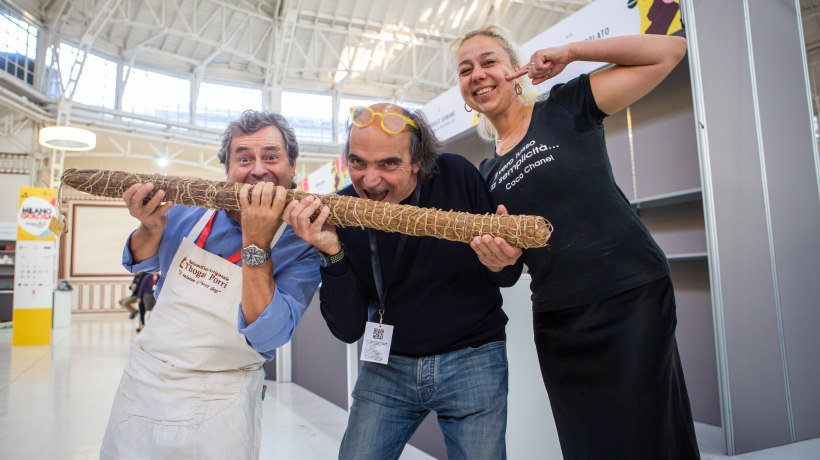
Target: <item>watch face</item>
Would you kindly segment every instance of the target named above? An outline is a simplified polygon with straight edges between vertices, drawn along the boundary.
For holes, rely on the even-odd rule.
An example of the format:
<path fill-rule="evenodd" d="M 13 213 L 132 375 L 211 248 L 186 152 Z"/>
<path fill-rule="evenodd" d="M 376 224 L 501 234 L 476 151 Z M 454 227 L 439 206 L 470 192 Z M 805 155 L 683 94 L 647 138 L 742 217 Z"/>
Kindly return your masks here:
<path fill-rule="evenodd" d="M 330 261 L 330 257 L 319 251 L 317 251 L 319 256 L 320 266 L 324 267 L 328 267 L 331 263 Z"/>
<path fill-rule="evenodd" d="M 242 258 L 243 262 L 250 266 L 256 266 L 261 264 L 267 259 L 265 251 L 255 246 L 249 246 L 251 247 L 244 248 L 242 252 Z"/>

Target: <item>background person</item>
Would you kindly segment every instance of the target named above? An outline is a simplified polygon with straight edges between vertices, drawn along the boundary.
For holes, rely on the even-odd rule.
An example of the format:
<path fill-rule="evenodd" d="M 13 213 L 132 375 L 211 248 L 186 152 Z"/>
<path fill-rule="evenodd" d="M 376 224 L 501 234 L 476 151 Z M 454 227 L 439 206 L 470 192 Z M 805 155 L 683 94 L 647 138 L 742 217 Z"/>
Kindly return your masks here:
<path fill-rule="evenodd" d="M 144 272 L 139 272 L 134 275 L 129 286 L 131 292 L 130 296 L 122 298 L 118 302 L 121 306 L 129 311 L 129 319 L 133 319 L 137 314 L 138 311 L 136 307 L 138 304 L 140 299 L 137 294 L 140 284 L 145 274 Z"/>
<path fill-rule="evenodd" d="M 151 183 L 134 185 L 122 196 L 132 215 L 141 221 L 140 227 L 128 237 L 123 254 L 123 265 L 131 271 L 162 271 L 156 287 L 157 301 L 150 322 L 136 340 L 114 401 L 101 450 L 102 459 L 254 459 L 259 457 L 263 363 L 291 337 L 319 282 L 318 263 L 314 249 L 280 223 L 286 188 L 291 188 L 298 149 L 293 132 L 281 114 L 245 111 L 239 120 L 228 125 L 218 159 L 225 165 L 227 180 L 247 184 L 240 190 L 241 213 L 181 207 L 169 202 L 162 204 L 165 194 L 161 189 L 144 205 L 144 199 L 153 187 Z"/>
<path fill-rule="evenodd" d="M 318 248 L 322 260 L 321 311 L 333 335 L 350 344 L 364 336 L 366 352 L 371 349 L 369 340 L 388 341 L 382 332 L 392 327 L 392 343 L 379 352 L 389 356 L 387 363 L 363 362 L 355 387 L 347 428 L 340 447 L 339 459 L 372 460 L 397 459 L 413 433 L 431 409 L 437 412 L 449 459 L 505 459 L 505 442 L 508 382 L 504 327 L 508 319 L 501 309 L 502 300 L 498 285 L 512 285 L 520 274 L 521 264 L 495 273 L 484 267 L 467 244 L 426 237 L 422 238 L 350 227 L 340 228 L 324 225 L 330 210 L 325 206 L 313 224 L 309 219 L 322 203 L 310 197 L 290 203 L 283 216 L 300 236 Z M 381 201 L 476 213 L 492 212 L 487 190 L 476 168 L 461 156 L 438 153 L 441 147 L 423 116 L 390 104 L 377 104 L 370 107 L 353 107 L 344 154 L 353 183 L 338 194 Z"/>
<path fill-rule="evenodd" d="M 155 303 L 155 297 L 154 290 L 160 274 L 158 273 L 148 273 L 141 277 L 140 284 L 135 292 L 135 296 L 138 298 L 139 318 L 139 324 L 137 330 L 138 333 L 144 328 L 146 321 L 146 314 L 148 311 L 152 311 Z"/>
<path fill-rule="evenodd" d="M 690 408 L 674 334 L 676 319 L 674 295 L 667 260 L 614 180 L 605 145 L 603 119 L 640 99 L 664 79 L 685 55 L 686 42 L 680 37 L 652 35 L 632 36 L 581 42 L 536 51 L 526 63 L 517 58 L 515 48 L 498 27 L 489 26 L 470 32 L 454 43 L 460 90 L 466 109 L 478 111 L 488 121 L 496 139 L 496 154 L 482 162 L 480 169 L 491 190 L 493 202 L 505 205 L 510 213 L 542 215 L 555 226 L 548 247 L 522 251 L 531 276 L 535 340 L 543 378 L 547 389 L 565 459 L 690 459 L 699 457 Z M 534 85 L 556 76 L 572 61 L 592 61 L 616 64 L 552 88 L 548 98 L 533 103 L 523 99 L 522 78 L 531 78 Z M 515 261 L 520 252 L 499 239 L 475 238 L 472 244 L 484 263 L 501 266 Z"/>

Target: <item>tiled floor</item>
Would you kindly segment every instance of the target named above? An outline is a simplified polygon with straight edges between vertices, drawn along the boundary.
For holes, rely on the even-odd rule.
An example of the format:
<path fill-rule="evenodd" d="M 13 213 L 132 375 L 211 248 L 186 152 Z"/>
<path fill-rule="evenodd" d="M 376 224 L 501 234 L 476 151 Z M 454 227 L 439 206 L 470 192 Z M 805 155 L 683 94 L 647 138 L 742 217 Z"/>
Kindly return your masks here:
<path fill-rule="evenodd" d="M 55 329 L 51 346 L 11 347 L 12 333 L 10 329 L 0 329 L 0 458 L 8 460 L 79 459 L 96 459 L 113 397 L 135 333 L 135 323 L 118 314 L 73 315 L 71 328 Z M 268 382 L 267 396 L 264 403 L 262 459 L 326 460 L 336 458 L 337 449 L 346 424 L 346 412 L 296 385 Z M 797 460 L 820 459 L 820 438 L 801 443 L 733 457 L 742 460 Z M 730 458 L 723 455 L 722 431 L 702 424 L 697 429 L 704 460 Z M 431 459 L 427 455 L 408 445 L 401 460 Z"/>

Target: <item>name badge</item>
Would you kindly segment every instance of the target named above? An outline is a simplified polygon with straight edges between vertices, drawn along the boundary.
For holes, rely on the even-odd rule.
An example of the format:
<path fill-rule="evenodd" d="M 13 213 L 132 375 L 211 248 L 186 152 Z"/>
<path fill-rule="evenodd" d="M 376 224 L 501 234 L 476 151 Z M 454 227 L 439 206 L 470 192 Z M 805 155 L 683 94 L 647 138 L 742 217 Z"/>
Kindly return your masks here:
<path fill-rule="evenodd" d="M 365 331 L 363 337 L 363 344 L 360 359 L 365 361 L 383 364 L 388 364 L 391 341 L 392 341 L 393 325 L 380 324 L 367 321 Z"/>

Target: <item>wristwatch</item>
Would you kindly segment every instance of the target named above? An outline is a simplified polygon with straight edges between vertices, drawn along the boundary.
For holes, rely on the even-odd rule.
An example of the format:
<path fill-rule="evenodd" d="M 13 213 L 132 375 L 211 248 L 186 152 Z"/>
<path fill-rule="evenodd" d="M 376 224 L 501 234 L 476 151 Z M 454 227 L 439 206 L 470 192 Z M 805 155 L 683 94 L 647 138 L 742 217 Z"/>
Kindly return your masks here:
<path fill-rule="evenodd" d="M 323 267 L 328 267 L 338 262 L 344 258 L 345 252 L 344 245 L 340 243 L 341 250 L 336 254 L 330 256 L 320 251 L 318 253 L 320 261 L 320 265 Z"/>
<path fill-rule="evenodd" d="M 271 251 L 262 249 L 254 244 L 249 245 L 249 246 L 242 248 L 241 255 L 243 263 L 249 266 L 257 266 L 270 259 L 271 257 Z"/>

